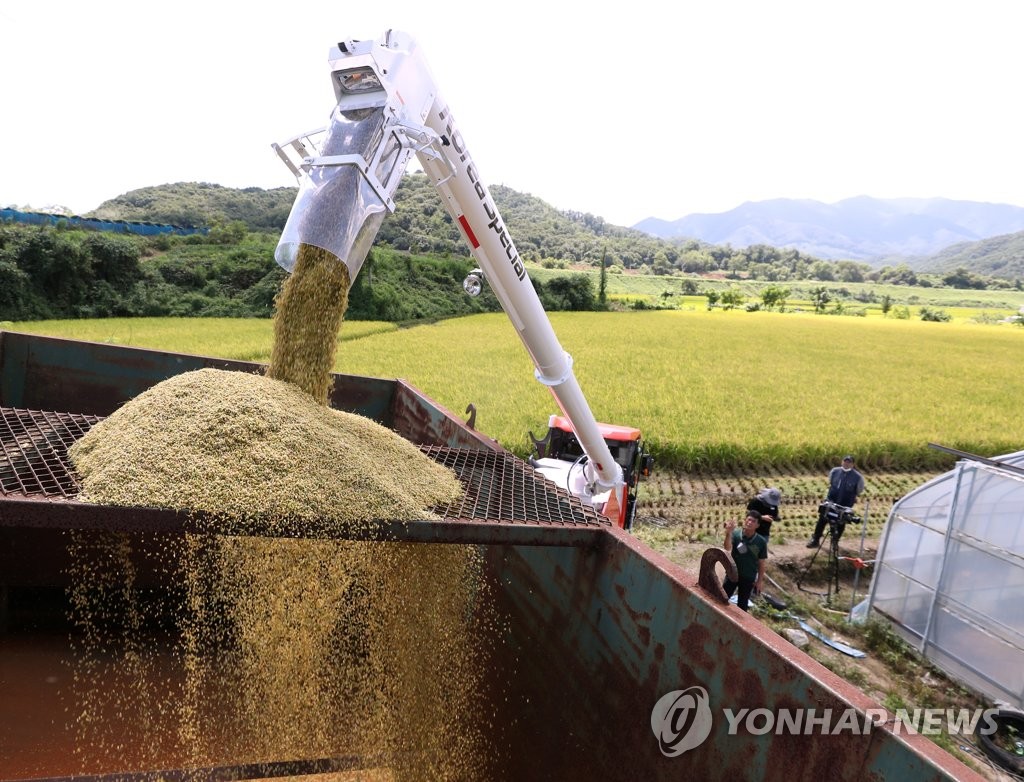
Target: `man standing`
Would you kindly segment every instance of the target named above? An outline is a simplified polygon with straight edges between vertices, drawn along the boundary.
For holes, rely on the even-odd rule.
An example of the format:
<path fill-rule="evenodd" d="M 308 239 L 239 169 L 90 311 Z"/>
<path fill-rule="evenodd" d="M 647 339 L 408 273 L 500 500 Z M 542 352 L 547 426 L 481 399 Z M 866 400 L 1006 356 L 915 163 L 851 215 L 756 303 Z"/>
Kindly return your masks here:
<path fill-rule="evenodd" d="M 748 511 L 741 531 L 736 528 L 736 522 L 732 520 L 725 523 L 724 549 L 731 554 L 737 570 L 737 581 L 733 581 L 726 577 L 722 585 L 727 595 L 731 597 L 737 591 L 737 604 L 742 610 L 747 611 L 751 594 L 760 591 L 764 576 L 768 545 L 767 540 L 756 531 L 761 520 L 760 514 L 755 511 Z"/>
<path fill-rule="evenodd" d="M 770 542 L 770 532 L 772 523 L 780 520 L 780 513 L 779 506 L 781 502 L 781 491 L 775 487 L 765 487 L 757 495 L 748 502 L 747 509 L 761 513 L 761 522 L 757 532 Z"/>
<path fill-rule="evenodd" d="M 861 473 L 854 468 L 854 459 L 852 455 L 845 455 L 840 466 L 832 468 L 829 474 L 829 489 L 825 503 L 819 505 L 819 517 L 813 535 L 806 545 L 807 548 L 818 548 L 827 520 L 828 503 L 833 503 L 847 509 L 852 508 L 865 487 L 865 482 Z"/>

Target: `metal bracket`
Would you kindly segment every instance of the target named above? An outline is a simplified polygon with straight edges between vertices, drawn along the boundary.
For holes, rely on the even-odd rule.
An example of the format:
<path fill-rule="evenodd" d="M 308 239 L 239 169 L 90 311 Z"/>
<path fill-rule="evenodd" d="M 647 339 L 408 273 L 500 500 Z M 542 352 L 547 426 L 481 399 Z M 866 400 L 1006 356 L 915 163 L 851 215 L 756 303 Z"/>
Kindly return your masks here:
<path fill-rule="evenodd" d="M 294 137 L 280 144 L 272 143 L 271 146 L 296 178 L 301 176 L 302 162 L 320 151 L 317 144 L 313 137 L 324 133 L 328 128 L 322 127 Z M 285 147 L 291 147 L 299 162 L 293 161 Z"/>
<path fill-rule="evenodd" d="M 715 564 L 720 563 L 725 567 L 726 577 L 732 581 L 738 581 L 738 575 L 736 566 L 731 557 L 721 548 L 709 548 L 702 555 L 699 568 L 698 585 L 718 602 L 728 606 L 730 601 L 716 572 Z"/>
<path fill-rule="evenodd" d="M 370 164 L 360 155 L 354 154 L 334 155 L 304 159 L 301 168 L 307 171 L 314 167 L 319 167 L 352 165 L 356 167 L 390 212 L 394 212 L 396 207 L 394 202 L 380 181 L 370 170 Z"/>
<path fill-rule="evenodd" d="M 558 386 L 566 382 L 572 375 L 573 360 L 571 355 L 563 351 L 566 362 L 563 373 L 558 377 L 552 378 L 542 375 L 539 368 L 535 368 L 534 374 L 536 379 L 542 384 L 549 387 Z"/>

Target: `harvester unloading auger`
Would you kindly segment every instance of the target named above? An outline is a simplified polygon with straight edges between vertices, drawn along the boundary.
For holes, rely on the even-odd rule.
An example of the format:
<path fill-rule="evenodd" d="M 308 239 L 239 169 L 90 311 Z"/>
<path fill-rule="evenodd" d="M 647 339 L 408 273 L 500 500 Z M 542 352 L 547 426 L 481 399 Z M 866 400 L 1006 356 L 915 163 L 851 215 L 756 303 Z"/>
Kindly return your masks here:
<path fill-rule="evenodd" d="M 597 423 L 572 370 L 572 357 L 562 349 L 502 218 L 435 83 L 420 48 L 409 35 L 389 29 L 378 41 L 345 40 L 330 49 L 329 62 L 336 103 L 327 126 L 272 146 L 299 181 L 299 190 L 275 254 L 278 263 L 291 272 L 302 244 L 322 248 L 347 265 L 350 280 L 355 280 L 385 216 L 395 208 L 393 197 L 413 155 L 436 188 L 444 206 L 465 237 L 479 266 L 463 282 L 467 293 L 477 295 L 486 279 L 534 362 L 536 380 L 550 388 L 563 415 L 550 417 L 548 436 L 535 442 L 539 457 L 533 466 L 620 526 L 629 529 L 635 510 L 635 487 L 641 475 L 648 473 L 652 461 L 643 448 L 639 430 Z"/>

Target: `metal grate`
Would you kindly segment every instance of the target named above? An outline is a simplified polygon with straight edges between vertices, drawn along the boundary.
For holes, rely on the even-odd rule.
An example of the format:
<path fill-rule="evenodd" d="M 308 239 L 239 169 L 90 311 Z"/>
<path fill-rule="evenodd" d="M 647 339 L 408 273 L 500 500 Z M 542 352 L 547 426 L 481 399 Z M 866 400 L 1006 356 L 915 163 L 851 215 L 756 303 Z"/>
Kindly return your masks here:
<path fill-rule="evenodd" d="M 102 418 L 94 416 L 0 408 L 0 493 L 17 495 L 72 498 L 79 493 L 79 483 L 68 462 L 67 449 Z"/>
<path fill-rule="evenodd" d="M 421 446 L 421 450 L 435 461 L 453 470 L 463 483 L 466 492 L 459 502 L 431 509 L 446 519 L 478 519 L 500 522 L 572 525 L 610 525 L 610 521 L 599 515 L 595 510 L 534 471 L 527 463 L 507 453 L 472 449 L 455 449 L 437 446 Z"/>
<path fill-rule="evenodd" d="M 510 454 L 495 451 L 420 445 L 421 451 L 435 461 L 453 470 L 463 484 L 466 493 L 460 502 L 429 509 L 447 521 L 484 521 L 536 525 L 607 526 L 611 523 L 595 511 L 535 472 L 528 464 Z M 67 456 L 67 449 L 103 417 L 0 408 L 0 495 L 50 499 L 75 499 L 80 492 L 80 485 Z"/>

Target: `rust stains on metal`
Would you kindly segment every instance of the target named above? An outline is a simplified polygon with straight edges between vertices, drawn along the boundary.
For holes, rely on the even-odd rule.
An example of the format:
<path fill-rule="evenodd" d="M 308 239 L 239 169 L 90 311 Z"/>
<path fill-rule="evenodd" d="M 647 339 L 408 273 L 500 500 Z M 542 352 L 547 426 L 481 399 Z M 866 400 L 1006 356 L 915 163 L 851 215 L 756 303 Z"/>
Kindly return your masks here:
<path fill-rule="evenodd" d="M 505 451 L 497 443 L 459 420 L 454 414 L 435 402 L 426 403 L 427 396 L 405 381 L 397 379 L 389 412 L 395 429 L 412 442 L 419 444 L 439 444 L 496 451 Z"/>

